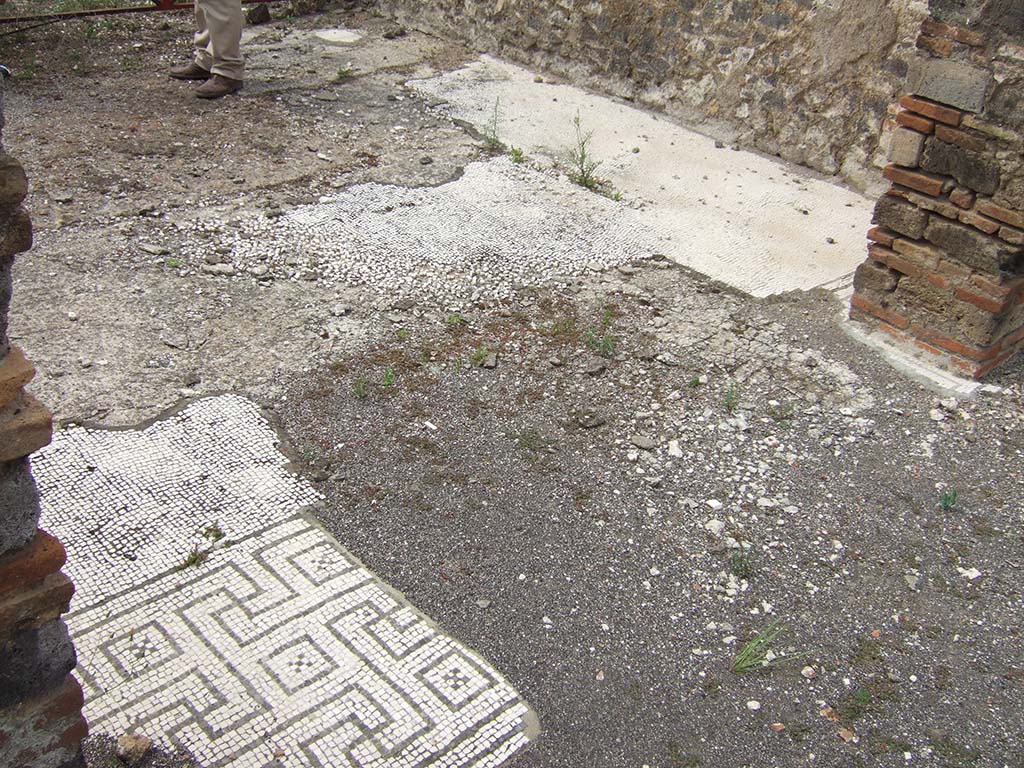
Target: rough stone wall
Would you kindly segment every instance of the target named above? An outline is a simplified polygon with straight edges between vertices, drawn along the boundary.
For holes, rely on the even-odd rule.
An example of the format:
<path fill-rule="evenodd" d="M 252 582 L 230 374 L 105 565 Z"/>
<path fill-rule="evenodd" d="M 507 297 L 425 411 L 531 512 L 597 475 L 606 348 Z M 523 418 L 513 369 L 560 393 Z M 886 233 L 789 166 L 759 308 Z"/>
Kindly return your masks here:
<path fill-rule="evenodd" d="M 32 234 L 30 220 L 21 204 L 27 192 L 27 179 L 21 166 L 4 152 L 0 142 L 0 766 L 7 768 L 69 768 L 82 765 L 81 742 L 88 730 L 82 717 L 83 691 L 70 672 L 76 664 L 75 650 L 60 614 L 67 611 L 74 590 L 71 581 L 60 570 L 66 558 L 60 542 L 38 528 L 40 507 L 27 456 L 50 442 L 51 413 L 23 389 L 36 372 L 19 349 L 11 345 L 7 333 L 14 257 L 31 246 Z M 3 126 L 2 85 L 0 81 L 0 140 Z"/>
<path fill-rule="evenodd" d="M 898 339 L 910 343 L 957 371 L 979 378 L 1013 355 L 1024 342 L 1024 1 L 997 0 L 981 3 L 958 0 L 936 0 L 932 17 L 923 22 L 918 42 L 920 56 L 910 63 L 904 96 L 895 111 L 889 163 L 883 173 L 892 185 L 876 206 L 867 259 L 857 270 L 850 317 L 876 325 Z"/>
<path fill-rule="evenodd" d="M 376 0 L 380 9 L 405 25 L 460 37 L 479 49 L 544 69 L 665 111 L 713 135 L 829 173 L 838 173 L 862 190 L 878 183 L 878 169 L 884 161 L 881 130 L 887 111 L 903 82 L 920 23 L 927 12 L 924 0 L 478 0 Z"/>

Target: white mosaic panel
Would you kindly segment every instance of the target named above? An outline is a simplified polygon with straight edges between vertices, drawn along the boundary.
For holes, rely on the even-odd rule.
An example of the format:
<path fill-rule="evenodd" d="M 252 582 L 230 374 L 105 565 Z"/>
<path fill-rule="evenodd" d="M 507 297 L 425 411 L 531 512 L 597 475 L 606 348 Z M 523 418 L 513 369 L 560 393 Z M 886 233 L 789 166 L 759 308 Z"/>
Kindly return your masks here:
<path fill-rule="evenodd" d="M 201 534 L 214 524 L 231 538 L 246 536 L 322 498 L 304 480 L 284 470 L 284 460 L 278 449 L 279 437 L 252 402 L 240 396 L 226 395 L 197 401 L 177 413 L 140 430 L 103 430 L 72 426 L 59 431 L 52 443 L 33 457 L 33 469 L 43 506 L 43 526 L 59 535 L 69 552 L 66 571 L 76 584 L 76 606 L 82 608 L 123 589 L 126 584 L 138 583 L 180 565 L 194 545 L 207 546 L 211 543 Z"/>
<path fill-rule="evenodd" d="M 429 297 L 454 303 L 473 298 L 500 298 L 510 296 L 515 285 L 538 285 L 555 278 L 623 264 L 659 253 L 659 242 L 644 225 L 624 216 L 627 206 L 576 186 L 561 176 L 498 158 L 468 165 L 458 179 L 436 187 L 406 187 L 373 183 L 354 185 L 317 204 L 300 206 L 277 218 L 255 217 L 241 221 L 239 228 L 218 233 L 215 246 L 230 248 L 234 265 L 260 263 L 280 269 L 297 255 L 327 282 L 375 286 L 391 296 Z"/>
<path fill-rule="evenodd" d="M 203 765 L 245 768 L 374 768 L 498 766 L 528 743 L 529 709 L 514 690 L 476 654 L 445 635 L 350 556 L 299 508 L 318 497 L 303 481 L 285 472 L 276 436 L 251 402 L 233 395 L 201 401 L 139 432 L 73 428 L 59 432 L 34 467 L 44 504 L 43 525 L 68 543 L 68 569 L 81 588 L 67 620 L 79 651 L 78 673 L 86 690 L 85 713 L 94 731 L 118 734 L 134 729 L 193 752 Z M 194 539 L 213 519 L 228 535 L 229 544 L 210 549 L 202 564 L 181 567 Z"/>

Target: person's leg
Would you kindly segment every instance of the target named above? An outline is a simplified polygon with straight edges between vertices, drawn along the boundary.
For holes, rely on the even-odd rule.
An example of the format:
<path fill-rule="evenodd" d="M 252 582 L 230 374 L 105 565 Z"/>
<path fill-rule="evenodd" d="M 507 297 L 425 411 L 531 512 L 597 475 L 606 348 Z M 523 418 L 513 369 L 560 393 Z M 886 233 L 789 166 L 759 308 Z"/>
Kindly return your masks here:
<path fill-rule="evenodd" d="M 202 4 L 196 1 L 194 8 L 196 23 L 196 31 L 194 37 L 194 60 L 196 65 L 209 72 L 213 64 L 213 56 L 211 42 L 211 32 Z"/>
<path fill-rule="evenodd" d="M 210 71 L 213 61 L 211 49 L 211 36 L 204 12 L 198 1 L 194 6 L 196 25 L 196 31 L 194 35 L 194 54 L 193 61 L 186 65 L 173 67 L 169 71 L 170 77 L 181 80 L 207 80 L 211 75 Z"/>
<path fill-rule="evenodd" d="M 209 68 L 212 73 L 232 80 L 241 81 L 244 76 L 244 64 L 240 49 L 241 36 L 243 25 L 243 16 L 241 0 L 200 0 L 196 3 L 197 19 L 200 8 L 209 31 L 209 43 L 208 50 L 210 55 Z"/>

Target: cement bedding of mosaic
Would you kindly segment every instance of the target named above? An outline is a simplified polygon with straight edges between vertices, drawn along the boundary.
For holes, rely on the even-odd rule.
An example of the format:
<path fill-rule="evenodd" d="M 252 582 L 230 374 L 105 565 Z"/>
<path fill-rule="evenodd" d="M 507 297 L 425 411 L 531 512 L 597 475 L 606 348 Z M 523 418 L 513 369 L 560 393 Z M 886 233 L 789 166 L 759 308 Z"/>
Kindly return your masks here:
<path fill-rule="evenodd" d="M 276 435 L 251 401 L 230 395 L 200 401 L 140 431 L 105 431 L 74 427 L 61 431 L 33 463 L 44 507 L 42 524 L 68 542 L 68 572 L 79 587 L 68 622 L 77 644 L 88 719 L 94 732 L 121 733 L 134 730 L 191 750 L 204 766 L 288 766 L 497 766 L 526 745 L 532 713 L 514 690 L 478 656 L 444 634 L 349 555 L 302 510 L 319 498 L 303 481 L 285 472 Z M 192 552 L 202 554 L 202 563 L 184 566 Z"/>

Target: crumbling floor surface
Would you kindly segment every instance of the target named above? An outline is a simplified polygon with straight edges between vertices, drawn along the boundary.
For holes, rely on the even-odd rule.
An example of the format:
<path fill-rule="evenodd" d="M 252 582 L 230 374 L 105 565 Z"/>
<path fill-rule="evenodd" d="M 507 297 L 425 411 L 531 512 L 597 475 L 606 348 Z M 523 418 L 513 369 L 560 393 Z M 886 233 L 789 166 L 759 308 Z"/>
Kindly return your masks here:
<path fill-rule="evenodd" d="M 377 610 L 409 618 L 388 641 L 369 640 L 384 655 L 403 643 L 406 625 L 431 637 L 426 668 L 388 667 L 374 685 L 451 704 L 447 728 L 466 728 L 457 692 L 486 678 L 491 699 L 467 721 L 495 723 L 467 753 L 447 752 L 443 727 L 421 734 L 438 765 L 498 764 L 534 733 L 524 700 L 539 716 L 540 736 L 507 764 L 528 766 L 845 765 L 1011 765 L 1020 760 L 1019 505 L 1024 416 L 1018 363 L 967 402 L 948 399 L 905 378 L 839 331 L 834 293 L 791 289 L 838 285 L 860 260 L 867 201 L 827 182 L 502 64 L 414 32 L 396 37 L 385 19 L 339 11 L 248 30 L 250 77 L 242 96 L 207 105 L 151 72 L 188 40 L 187 20 L 119 19 L 19 41 L 7 61 L 24 74 L 8 91 L 6 146 L 28 169 L 37 248 L 18 260 L 11 331 L 41 370 L 32 387 L 69 428 L 37 462 L 47 518 L 68 544 L 80 593 L 73 611 L 95 728 L 124 729 L 137 714 L 165 745 L 185 744 L 210 765 L 239 752 L 284 764 L 375 764 L 350 724 L 312 729 L 335 739 L 325 748 L 302 720 L 272 722 L 282 712 L 342 719 L 340 673 L 345 654 L 324 627 L 350 607 L 333 587 L 355 573 Z M 319 609 L 295 602 L 248 650 L 216 619 L 189 629 L 190 611 L 217 613 L 248 587 L 265 600 L 319 588 L 307 550 L 340 565 Z M 605 197 L 569 183 L 563 168 L 577 109 L 611 184 Z M 775 666 L 737 675 L 729 662 L 746 640 L 778 625 Z M 255 418 L 246 428 L 211 422 L 182 434 L 165 460 L 150 440 L 208 409 Z M 288 476 L 252 401 L 272 409 L 300 477 Z M 183 690 L 220 691 L 206 712 L 178 708 Z M 484 145 L 497 103 L 496 140 L 524 151 L 523 161 Z M 154 418 L 182 399 L 187 410 L 140 430 L 104 431 Z M 559 100 L 540 121 L 528 121 L 521 110 L 554 92 Z M 438 630 L 351 559 L 357 558 L 439 624 Z M 269 701 L 259 714 L 236 709 L 256 693 Z M 478 672 L 444 668 L 448 648 Z M 693 160 L 672 174 L 673 158 L 684 146 Z M 299 511 L 313 500 L 323 532 Z M 61 495 L 89 488 L 80 508 Z M 181 686 L 161 676 L 186 669 Z"/>

